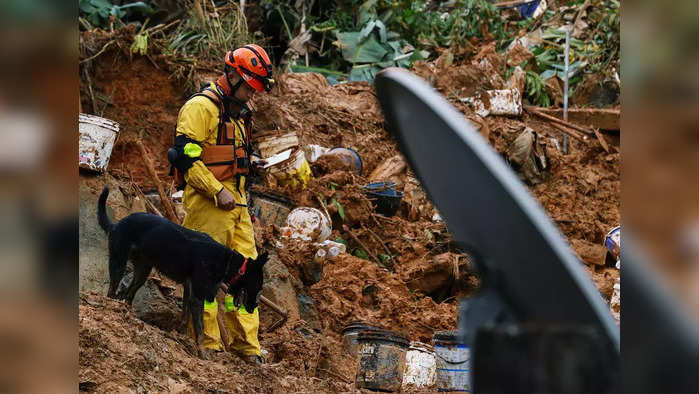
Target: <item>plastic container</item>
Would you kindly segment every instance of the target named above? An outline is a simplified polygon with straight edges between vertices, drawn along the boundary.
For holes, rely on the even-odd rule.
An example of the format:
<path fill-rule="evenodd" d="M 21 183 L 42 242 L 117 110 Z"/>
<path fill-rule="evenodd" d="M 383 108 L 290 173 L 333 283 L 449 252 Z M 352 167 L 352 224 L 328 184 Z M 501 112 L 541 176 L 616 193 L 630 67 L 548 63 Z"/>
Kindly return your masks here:
<path fill-rule="evenodd" d="M 431 345 L 418 342 L 411 342 L 410 347 L 406 354 L 406 361 L 403 379 L 403 385 L 412 384 L 418 387 L 430 386 L 435 383 L 436 371 L 436 363 L 434 349 Z"/>
<path fill-rule="evenodd" d="M 315 208 L 305 207 L 300 207 L 291 211 L 287 217 L 287 224 L 292 230 L 291 238 L 298 238 L 310 241 L 322 242 L 328 239 L 331 234 L 332 223 L 321 211 Z"/>
<path fill-rule="evenodd" d="M 376 212 L 389 217 L 394 215 L 400 207 L 400 203 L 403 197 L 403 193 L 395 190 L 396 184 L 393 182 L 375 182 L 364 186 L 365 192 L 374 205 Z"/>
<path fill-rule="evenodd" d="M 436 365 L 436 380 L 438 391 L 452 391 L 471 392 L 470 367 L 470 351 L 469 347 L 458 340 L 458 331 L 439 331 L 434 334 L 433 340 L 434 342 Z"/>
<path fill-rule="evenodd" d="M 359 348 L 359 364 L 355 382 L 357 388 L 392 392 L 399 391 L 402 385 L 406 354 L 409 344 L 409 340 L 393 332 L 384 330 L 371 330 L 369 331 L 361 331 L 358 336 Z"/>
<path fill-rule="evenodd" d="M 90 170 L 100 172 L 104 172 L 107 168 L 114 144 L 118 136 L 119 130 L 119 124 L 111 120 L 92 115 L 79 114 L 79 167 Z"/>
<path fill-rule="evenodd" d="M 605 238 L 605 245 L 609 252 L 613 257 L 616 261 L 620 258 L 621 236 L 621 227 L 617 226 L 608 233 Z"/>
<path fill-rule="evenodd" d="M 304 147 L 305 156 L 308 162 L 311 163 L 315 162 L 319 157 L 326 153 L 330 149 L 315 144 L 311 144 Z"/>
<path fill-rule="evenodd" d="M 369 325 L 362 321 L 353 321 L 346 325 L 341 332 L 342 338 L 342 346 L 344 351 L 353 358 L 353 359 L 357 357 L 358 352 L 359 348 L 358 335 L 360 331 L 377 330 L 378 328 Z"/>
<path fill-rule="evenodd" d="M 340 157 L 344 163 L 356 170 L 358 175 L 361 175 L 363 169 L 363 165 L 362 160 L 358 153 L 354 150 L 350 148 L 344 147 L 336 147 L 327 151 L 324 155 L 334 155 Z"/>

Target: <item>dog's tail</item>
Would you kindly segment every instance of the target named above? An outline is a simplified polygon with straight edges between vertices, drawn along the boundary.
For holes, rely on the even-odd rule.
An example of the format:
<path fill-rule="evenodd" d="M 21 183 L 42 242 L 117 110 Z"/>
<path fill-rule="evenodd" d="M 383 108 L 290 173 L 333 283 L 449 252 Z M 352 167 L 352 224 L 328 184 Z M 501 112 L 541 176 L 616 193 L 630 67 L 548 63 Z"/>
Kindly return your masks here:
<path fill-rule="evenodd" d="M 106 201 L 109 194 L 109 188 L 105 186 L 99 198 L 98 203 L 98 222 L 100 226 L 106 233 L 110 233 L 114 225 L 110 220 L 106 212 Z"/>

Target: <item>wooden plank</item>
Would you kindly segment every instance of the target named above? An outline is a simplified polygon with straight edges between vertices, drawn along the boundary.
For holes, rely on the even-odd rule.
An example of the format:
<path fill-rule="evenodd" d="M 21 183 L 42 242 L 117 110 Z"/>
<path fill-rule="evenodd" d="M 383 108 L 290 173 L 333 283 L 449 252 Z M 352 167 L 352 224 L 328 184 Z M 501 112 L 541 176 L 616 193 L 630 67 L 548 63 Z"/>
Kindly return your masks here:
<path fill-rule="evenodd" d="M 588 126 L 592 129 L 613 130 L 620 130 L 620 109 L 577 108 L 568 108 L 568 121 L 572 123 L 581 125 Z M 561 119 L 563 119 L 563 109 L 553 109 L 536 107 L 537 110 L 545 114 Z"/>

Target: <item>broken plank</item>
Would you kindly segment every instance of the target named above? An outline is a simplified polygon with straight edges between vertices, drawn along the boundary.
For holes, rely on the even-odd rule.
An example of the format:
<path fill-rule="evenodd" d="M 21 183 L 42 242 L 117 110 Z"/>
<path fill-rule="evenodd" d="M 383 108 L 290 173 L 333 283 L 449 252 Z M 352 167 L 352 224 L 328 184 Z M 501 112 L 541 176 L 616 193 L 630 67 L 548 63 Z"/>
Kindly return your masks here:
<path fill-rule="evenodd" d="M 606 130 L 620 130 L 620 109 L 577 108 L 568 108 L 568 121 L 576 124 L 588 126 L 599 129 Z M 563 120 L 563 109 L 553 109 L 536 107 L 535 109 L 543 113 Z"/>

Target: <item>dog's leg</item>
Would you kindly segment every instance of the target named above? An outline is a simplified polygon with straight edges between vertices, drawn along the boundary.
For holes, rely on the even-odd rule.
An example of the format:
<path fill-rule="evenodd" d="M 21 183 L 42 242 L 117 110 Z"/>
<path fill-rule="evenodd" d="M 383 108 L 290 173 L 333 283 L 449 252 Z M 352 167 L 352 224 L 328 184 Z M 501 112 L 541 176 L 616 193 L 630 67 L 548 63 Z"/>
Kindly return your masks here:
<path fill-rule="evenodd" d="M 201 337 L 203 329 L 203 300 L 192 294 L 190 294 L 190 304 L 189 308 L 191 312 L 194 331 L 195 333 L 195 342 L 197 353 L 200 358 L 203 358 L 203 353 L 201 349 L 200 342 Z"/>
<path fill-rule="evenodd" d="M 146 281 L 153 267 L 141 260 L 133 260 L 134 266 L 134 277 L 127 291 L 126 299 L 129 305 L 131 305 L 137 291 Z"/>
<path fill-rule="evenodd" d="M 113 298 L 117 298 L 117 291 L 119 284 L 123 277 L 125 272 L 128 259 L 129 248 L 124 246 L 118 239 L 110 239 L 109 246 L 109 263 L 108 267 L 110 279 L 108 294 L 108 297 Z"/>
<path fill-rule="evenodd" d="M 189 318 L 189 311 L 191 310 L 190 306 L 191 288 L 192 286 L 190 278 L 187 278 L 183 285 L 183 304 L 182 302 L 183 307 L 182 320 L 183 318 L 186 327 L 187 327 Z"/>

